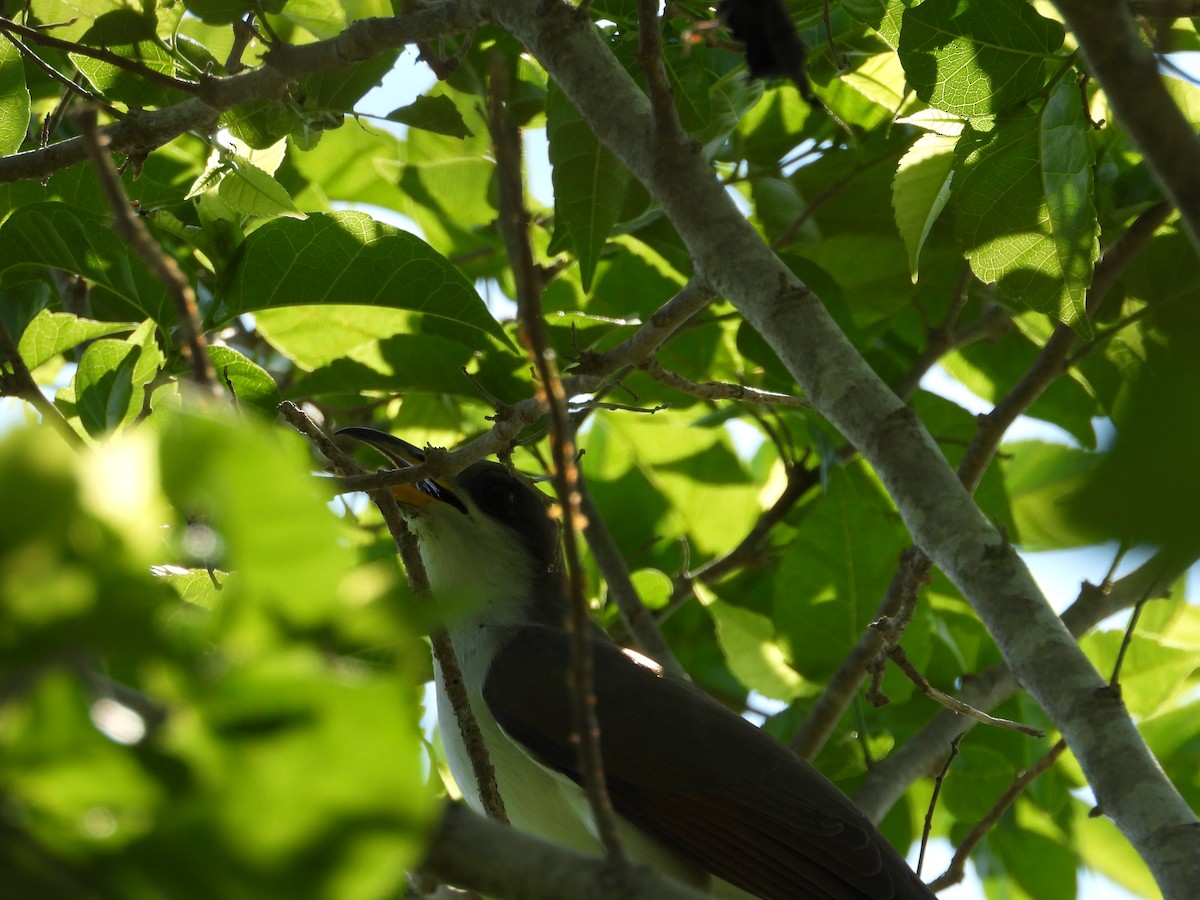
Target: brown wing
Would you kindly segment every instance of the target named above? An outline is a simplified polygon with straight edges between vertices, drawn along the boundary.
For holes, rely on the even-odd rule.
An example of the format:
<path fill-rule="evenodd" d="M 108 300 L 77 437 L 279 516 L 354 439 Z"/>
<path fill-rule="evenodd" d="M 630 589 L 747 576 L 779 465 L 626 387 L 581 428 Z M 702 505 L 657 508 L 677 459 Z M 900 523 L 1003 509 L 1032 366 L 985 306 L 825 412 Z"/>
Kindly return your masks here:
<path fill-rule="evenodd" d="M 688 683 L 638 664 L 612 643 L 594 640 L 597 705 L 606 778 L 614 806 L 622 815 L 690 861 L 742 889 L 769 900 L 899 900 L 934 897 L 891 846 L 846 797 L 814 769 L 763 732 Z M 580 782 L 573 745 L 569 741 L 571 713 L 565 675 L 569 664 L 568 635 L 560 630 L 535 626 L 517 630 L 492 662 L 482 695 L 500 726 L 540 762 Z M 628 715 L 629 703 L 636 703 L 636 715 Z"/>

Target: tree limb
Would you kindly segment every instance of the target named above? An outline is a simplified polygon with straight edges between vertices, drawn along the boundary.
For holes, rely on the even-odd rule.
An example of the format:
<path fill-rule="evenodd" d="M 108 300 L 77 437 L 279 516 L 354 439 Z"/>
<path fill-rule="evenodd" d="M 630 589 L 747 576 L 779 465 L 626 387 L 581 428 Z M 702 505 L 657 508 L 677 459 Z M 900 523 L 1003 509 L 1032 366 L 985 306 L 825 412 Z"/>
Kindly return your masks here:
<path fill-rule="evenodd" d="M 705 896 L 677 881 L 658 874 L 646 866 L 626 862 L 614 863 L 572 851 L 480 817 L 461 805 L 450 803 L 430 842 L 421 868 L 444 882 L 473 889 L 489 896 L 532 900 L 703 900 Z"/>
<path fill-rule="evenodd" d="M 869 817 L 878 822 L 904 793 L 910 784 L 936 766 L 952 740 L 974 726 L 973 722 L 948 711 L 939 714 L 917 735 L 869 770 L 866 780 L 854 799 Z M 1109 616 L 1133 606 L 1143 597 L 1165 596 L 1173 584 L 1194 561 L 1169 557 L 1160 552 L 1105 590 L 1085 582 L 1078 597 L 1062 614 L 1062 621 L 1070 633 L 1078 638 Z M 958 697 L 975 708 L 990 709 L 1016 694 L 1022 688 L 1008 667 L 1001 664 L 968 678 Z"/>
<path fill-rule="evenodd" d="M 974 492 L 1008 429 L 1068 367 L 1068 356 L 1078 337 L 1072 329 L 1060 322 L 1022 378 L 987 414 L 978 419 L 977 429 L 956 472 L 968 491 Z M 889 635 L 869 627 L 855 644 L 815 702 L 790 744 L 794 751 L 810 760 L 819 752 L 860 687 L 872 660 L 884 651 Z M 1161 202 L 1144 211 L 1105 252 L 1096 266 L 1085 306 L 1091 316 L 1102 306 L 1116 280 L 1170 213 L 1169 205 Z M 914 602 L 920 581 L 927 576 L 931 563 L 928 556 L 912 547 L 905 554 L 876 613 L 876 618 L 891 617 L 907 603 Z M 918 362 L 918 367 L 933 365 L 927 351 Z M 947 350 L 959 345 L 952 339 L 944 343 Z M 932 341 L 936 346 L 942 343 L 934 331 Z M 916 387 L 909 378 L 902 383 Z"/>
<path fill-rule="evenodd" d="M 201 82 L 198 96 L 160 110 L 139 112 L 99 131 L 108 139 L 111 152 L 144 152 L 164 144 L 189 131 L 212 129 L 223 111 L 254 100 L 280 98 L 290 82 L 305 75 L 348 66 L 417 41 L 432 40 L 445 35 L 470 30 L 482 21 L 482 0 L 446 0 L 422 10 L 393 18 L 362 19 L 332 38 L 299 46 L 282 45 L 272 50 L 264 66 L 225 78 L 207 78 Z M 45 147 L 0 158 L 0 184 L 27 178 L 44 178 L 62 169 L 86 161 L 87 151 L 81 137 L 75 137 Z"/>
<path fill-rule="evenodd" d="M 1115 114 L 1140 150 L 1168 196 L 1179 210 L 1194 245 L 1200 249 L 1200 143 L 1192 126 L 1166 91 L 1154 52 L 1142 40 L 1126 0 L 1054 0 L 1056 5 L 1075 35 L 1092 74 L 1102 86 Z"/>

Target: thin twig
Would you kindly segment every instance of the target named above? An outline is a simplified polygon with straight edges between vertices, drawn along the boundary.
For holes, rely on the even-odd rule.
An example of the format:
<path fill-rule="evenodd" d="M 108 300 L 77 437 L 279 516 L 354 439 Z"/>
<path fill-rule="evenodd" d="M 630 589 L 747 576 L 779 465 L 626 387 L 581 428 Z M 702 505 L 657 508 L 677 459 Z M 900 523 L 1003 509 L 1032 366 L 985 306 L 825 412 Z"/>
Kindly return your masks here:
<path fill-rule="evenodd" d="M 482 20 L 482 4 L 477 0 L 446 0 L 407 15 L 358 20 L 331 38 L 288 48 L 286 53 L 272 54 L 268 64 L 227 77 L 207 77 L 199 86 L 199 95 L 159 109 L 143 111 L 102 129 L 111 138 L 113 151 L 145 153 L 189 131 L 212 129 L 223 111 L 257 100 L 275 100 L 282 96 L 289 83 L 304 76 L 347 67 L 390 50 L 399 49 L 418 40 L 427 40 L 475 27 Z M 42 148 L 15 153 L 0 159 L 0 184 L 27 178 L 42 178 L 88 159 L 83 141 L 76 136 Z"/>
<path fill-rule="evenodd" d="M 430 631 L 434 656 L 440 670 L 444 689 L 454 711 L 457 723 L 472 766 L 481 802 L 489 817 L 508 822 L 503 802 L 496 783 L 494 768 L 469 701 L 455 651 L 444 629 L 439 627 Z M 416 539 L 404 521 L 391 490 L 381 489 L 369 493 L 381 513 L 402 559 L 414 596 L 421 600 L 429 598 L 429 586 Z M 326 435 L 300 408 L 290 401 L 285 401 L 278 406 L 280 413 L 293 428 L 309 439 L 337 471 L 348 474 L 361 474 L 362 468 Z"/>
<path fill-rule="evenodd" d="M 823 22 L 825 27 L 827 42 L 834 63 L 839 71 L 849 68 L 850 62 L 838 49 L 833 34 L 833 30 L 830 18 L 830 0 L 823 0 Z"/>
<path fill-rule="evenodd" d="M 1152 581 L 1135 604 L 1123 636 L 1122 642 L 1115 660 L 1112 674 L 1110 678 L 1110 685 L 1116 687 L 1119 683 L 1120 674 L 1130 645 L 1140 617 L 1146 603 L 1151 599 L 1154 584 Z M 1165 559 L 1159 566 L 1158 578 L 1161 578 L 1167 567 L 1168 563 Z"/>
<path fill-rule="evenodd" d="M 590 623 L 577 538 L 582 519 L 579 507 L 578 477 L 567 400 L 543 322 L 541 305 L 542 277 L 533 257 L 528 235 L 529 217 L 524 200 L 520 137 L 507 112 L 507 74 L 503 58 L 498 54 L 493 56 L 488 122 L 495 154 L 500 203 L 499 223 L 515 280 L 520 336 L 531 359 L 551 422 L 550 441 L 553 465 L 551 472 L 561 512 L 566 579 L 570 609 L 568 620 L 572 651 L 568 680 L 571 690 L 579 767 L 600 840 L 610 861 L 623 860 L 624 856 L 617 833 L 615 817 L 604 776 L 598 721 L 596 717 Z"/>
<path fill-rule="evenodd" d="M 944 780 L 954 760 L 958 754 L 958 747 L 964 735 L 958 735 L 950 743 L 950 749 L 946 759 L 935 780 L 932 794 L 927 809 L 924 821 L 918 861 L 914 872 L 920 877 L 922 870 L 929 839 L 932 829 L 934 812 Z"/>
<path fill-rule="evenodd" d="M 101 97 L 61 73 L 36 54 L 14 34 L 5 32 L 5 36 L 18 50 L 24 56 L 49 77 L 63 85 L 66 89 L 103 108 L 107 113 L 115 118 L 119 118 L 121 113 L 109 104 Z"/>
<path fill-rule="evenodd" d="M 243 56 L 253 40 L 258 37 L 258 33 L 253 24 L 253 15 L 248 13 L 244 18 L 236 21 L 232 25 L 233 41 L 224 64 L 225 71 L 231 75 L 235 75 L 245 70 L 246 66 L 243 60 Z"/>
<path fill-rule="evenodd" d="M 103 192 L 113 212 L 113 228 L 130 246 L 162 284 L 173 302 L 184 340 L 181 352 L 191 366 L 193 381 L 204 386 L 213 386 L 213 376 L 197 309 L 195 293 L 174 259 L 165 254 L 141 221 L 133 214 L 132 207 L 107 152 L 107 138 L 97 130 L 97 115 L 95 109 L 90 107 L 81 110 L 75 115 Z"/>
<path fill-rule="evenodd" d="M 54 403 L 43 394 L 21 356 L 16 342 L 4 323 L 0 321 L 0 396 L 12 396 L 23 400 L 35 408 L 46 423 L 55 428 L 69 445 L 78 449 L 84 447 L 84 442 Z M 4 364 L 11 368 L 10 372 L 4 372 Z"/>
<path fill-rule="evenodd" d="M 950 864 L 945 872 L 929 884 L 932 891 L 937 892 L 961 881 L 965 875 L 965 864 L 970 855 L 987 834 L 997 823 L 1004 813 L 1038 776 L 1050 768 L 1066 749 L 1066 741 L 1060 739 L 1043 757 L 1018 775 L 989 811 L 971 830 L 968 835 L 956 849 Z"/>
<path fill-rule="evenodd" d="M 646 80 L 646 85 L 655 123 L 659 136 L 670 135 L 677 138 L 682 133 L 674 105 L 672 92 L 663 63 L 657 0 L 638 0 L 638 43 L 636 58 Z"/>
<path fill-rule="evenodd" d="M 934 688 L 911 663 L 900 646 L 895 646 L 888 651 L 888 656 L 902 673 L 924 694 L 957 714 L 963 715 L 982 723 L 1036 737 L 1044 737 L 1044 731 L 1038 728 L 998 717 L 994 717 Z"/>
<path fill-rule="evenodd" d="M 655 312 L 630 338 L 608 351 L 601 354 L 583 350 L 569 371 L 572 376 L 586 375 L 605 376 L 627 366 L 641 363 L 672 337 L 694 316 L 711 303 L 715 295 L 701 280 L 693 279 L 683 286 L 677 294 Z"/>
<path fill-rule="evenodd" d="M 807 399 L 792 395 L 762 390 L 740 384 L 713 382 L 698 383 L 663 368 L 656 358 L 651 357 L 643 362 L 640 368 L 655 379 L 674 389 L 700 399 L 715 401 L 724 400 L 735 400 L 753 403 L 786 406 L 794 408 L 811 409 L 811 404 Z"/>
<path fill-rule="evenodd" d="M 651 415 L 670 408 L 668 404 L 661 404 L 649 407 L 595 400 L 587 401 L 570 401 L 569 405 L 572 416 L 576 416 L 597 409 L 638 413 Z"/>
<path fill-rule="evenodd" d="M 109 51 L 53 37 L 38 29 L 19 24 L 5 17 L 0 17 L 0 31 L 10 35 L 19 35 L 37 44 L 59 50 L 93 58 L 137 75 L 145 80 L 192 94 L 198 93 L 200 88 L 199 84 L 174 77 L 158 71 Z"/>

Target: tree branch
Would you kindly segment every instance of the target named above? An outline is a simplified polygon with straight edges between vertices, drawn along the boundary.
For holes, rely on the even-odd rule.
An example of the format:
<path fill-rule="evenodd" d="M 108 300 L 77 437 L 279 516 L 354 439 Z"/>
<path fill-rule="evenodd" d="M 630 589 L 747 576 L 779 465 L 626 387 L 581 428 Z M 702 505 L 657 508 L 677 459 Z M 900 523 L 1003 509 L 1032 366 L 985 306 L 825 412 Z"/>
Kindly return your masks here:
<path fill-rule="evenodd" d="M 965 862 L 990 830 L 997 824 L 1004 813 L 1032 783 L 1038 777 L 1050 768 L 1066 749 L 1066 743 L 1060 738 L 1046 754 L 1019 774 L 983 818 L 973 827 L 967 836 L 956 848 L 952 859 L 945 872 L 928 884 L 935 893 L 962 881 L 965 873 Z"/>
<path fill-rule="evenodd" d="M 1068 355 L 1078 339 L 1073 329 L 1060 323 L 1020 381 L 987 415 L 979 418 L 977 429 L 956 472 L 966 488 L 973 493 L 1009 427 L 1067 368 Z M 888 633 L 869 627 L 839 666 L 789 745 L 803 757 L 812 759 L 824 745 L 862 683 L 871 664 L 894 641 Z M 1104 302 L 1114 283 L 1169 213 L 1169 204 L 1161 203 L 1144 211 L 1112 244 L 1096 266 L 1085 304 L 1089 314 L 1094 314 Z M 929 557 L 915 548 L 909 548 L 892 579 L 875 617 L 879 619 L 896 615 L 907 604 L 915 603 L 919 583 L 929 574 L 931 563 Z M 929 360 L 924 353 L 918 367 Z"/>
<path fill-rule="evenodd" d="M 21 25 L 5 17 L 0 17 L 0 31 L 10 36 L 19 35 L 34 43 L 62 51 L 92 58 L 136 75 L 144 80 L 191 94 L 197 93 L 200 88 L 199 84 L 171 76 L 102 48 L 98 48 L 54 37 L 39 29 Z"/>
<path fill-rule="evenodd" d="M 163 286 L 172 300 L 184 340 L 182 348 L 183 356 L 191 367 L 193 380 L 199 385 L 213 387 L 213 379 L 203 331 L 200 326 L 195 293 L 175 260 L 164 253 L 145 226 L 134 214 L 119 177 L 107 152 L 107 138 L 97 133 L 97 116 L 95 108 L 85 108 L 75 117 L 104 196 L 112 211 L 113 229 L 134 251 Z"/>
<path fill-rule="evenodd" d="M 572 851 L 482 818 L 459 804 L 448 803 L 443 820 L 433 834 L 421 869 L 448 883 L 473 889 L 489 896 L 535 900 L 702 900 L 705 896 L 670 878 L 657 874 L 647 866 L 603 860 Z"/>
<path fill-rule="evenodd" d="M 694 315 L 711 302 L 713 294 L 698 281 L 692 280 L 658 310 L 628 339 L 605 353 L 583 352 L 572 370 L 573 376 L 563 379 L 564 391 L 569 396 L 593 393 L 606 387 L 607 377 L 629 365 L 635 365 L 669 339 Z M 508 449 L 522 429 L 541 418 L 545 411 L 543 398 L 533 397 L 498 409 L 492 430 L 453 450 L 428 453 L 424 464 L 406 469 L 343 477 L 339 479 L 339 487 L 345 491 L 365 491 L 398 484 L 415 483 L 429 477 L 447 477 L 486 457 Z"/>
<path fill-rule="evenodd" d="M 697 383 L 665 369 L 655 358 L 651 357 L 643 362 L 640 368 L 653 378 L 674 389 L 697 398 L 710 401 L 735 400 L 760 404 L 786 406 L 794 408 L 808 409 L 812 406 L 806 399 L 792 395 L 762 390 L 739 384 L 711 382 Z"/>
<path fill-rule="evenodd" d="M 1200 143 L 1192 127 L 1165 89 L 1154 52 L 1142 41 L 1126 0 L 1055 0 L 1055 4 L 1076 36 L 1091 73 L 1100 83 L 1115 114 L 1140 150 L 1168 196 L 1179 211 L 1195 246 L 1200 249 Z"/>
<path fill-rule="evenodd" d="M 617 831 L 615 815 L 605 780 L 593 682 L 592 633 L 577 537 L 582 520 L 575 453 L 575 437 L 570 420 L 566 393 L 544 325 L 542 306 L 543 274 L 535 263 L 529 239 L 529 216 L 525 205 L 520 136 L 507 111 L 507 80 L 503 59 L 497 52 L 491 68 L 488 122 L 495 154 L 499 200 L 498 222 L 515 280 L 520 338 L 531 360 L 550 421 L 551 476 L 559 503 L 565 566 L 564 581 L 570 605 L 566 626 L 571 638 L 571 666 L 568 674 L 579 766 L 598 836 L 609 860 L 621 861 L 624 857 Z"/>
<path fill-rule="evenodd" d="M 305 75 L 345 67 L 406 45 L 472 29 L 482 21 L 482 0 L 446 0 L 423 10 L 397 17 L 358 20 L 333 38 L 299 46 L 280 46 L 270 52 L 265 66 L 225 78 L 208 78 L 201 82 L 198 96 L 160 110 L 140 112 L 99 131 L 108 138 L 110 152 L 143 152 L 164 144 L 189 131 L 212 129 L 223 111 L 254 100 L 280 98 L 289 83 Z M 27 178 L 44 178 L 64 168 L 86 161 L 87 153 L 82 138 L 75 137 L 45 147 L 0 158 L 0 184 Z"/>
<path fill-rule="evenodd" d="M 971 603 L 1016 674 L 1067 739 L 1102 804 L 1149 865 L 1167 895 L 1184 897 L 1200 882 L 1200 834 L 1194 814 L 1156 762 L 1129 717 L 1052 610 L 1016 552 L 976 506 L 917 417 L 878 377 L 838 328 L 820 302 L 769 249 L 723 191 L 698 143 L 675 147 L 654 141 L 654 120 L 648 101 L 589 23 L 578 21 L 569 5 L 543 0 L 512 0 L 493 9 L 495 18 L 518 38 L 552 76 L 598 137 L 646 187 L 672 222 L 705 281 L 732 302 L 771 345 L 817 409 L 865 456 L 892 496 L 917 545 L 944 571 Z M 1193 177 L 1200 179 L 1199 164 L 1192 166 Z"/>
<path fill-rule="evenodd" d="M 929 771 L 945 753 L 950 741 L 972 728 L 974 723 L 948 711 L 939 714 L 916 736 L 868 771 L 867 778 L 855 797 L 856 802 L 870 818 L 878 822 L 914 781 Z M 1062 614 L 1062 622 L 1075 638 L 1079 638 L 1105 618 L 1135 605 L 1141 598 L 1165 596 L 1173 584 L 1194 561 L 1159 553 L 1106 589 L 1085 583 L 1075 601 Z M 1008 666 L 1000 664 L 967 679 L 959 695 L 960 699 L 976 708 L 990 709 L 1016 694 L 1022 688 Z"/>

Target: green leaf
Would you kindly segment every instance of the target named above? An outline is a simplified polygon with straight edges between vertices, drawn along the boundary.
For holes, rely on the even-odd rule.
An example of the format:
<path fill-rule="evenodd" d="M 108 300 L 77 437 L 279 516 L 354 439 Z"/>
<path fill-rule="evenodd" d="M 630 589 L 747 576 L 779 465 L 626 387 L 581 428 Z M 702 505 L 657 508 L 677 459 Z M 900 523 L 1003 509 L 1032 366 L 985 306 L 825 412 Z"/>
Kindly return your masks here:
<path fill-rule="evenodd" d="M 741 119 L 738 127 L 740 152 L 748 162 L 761 166 L 774 167 L 782 156 L 797 145 L 797 138 L 811 120 L 812 108 L 807 104 L 794 102 L 794 98 L 783 89 L 776 88 L 765 91 L 761 100 L 750 109 Z"/>
<path fill-rule="evenodd" d="M 31 102 L 29 90 L 26 85 L 20 51 L 9 40 L 0 40 L 0 156 L 6 156 L 16 152 L 23 143 L 30 123 Z"/>
<path fill-rule="evenodd" d="M 219 382 L 231 387 L 239 405 L 250 405 L 274 417 L 281 398 L 274 380 L 267 371 L 234 349 L 226 346 L 208 345 L 206 349 Z"/>
<path fill-rule="evenodd" d="M 1086 292 L 1091 283 L 1093 267 L 1099 255 L 1099 225 L 1093 199 L 1093 152 L 1089 135 L 1090 127 L 1076 86 L 1064 79 L 1053 91 L 1042 113 L 1040 140 L 1042 174 L 1048 214 L 1048 228 L 1055 252 L 1058 270 L 1062 273 L 1064 297 L 1059 300 L 1060 318 L 1087 338 L 1093 333 L 1086 313 Z"/>
<path fill-rule="evenodd" d="M 416 220 L 429 244 L 443 254 L 478 258 L 476 266 L 489 263 L 491 268 L 471 269 L 475 276 L 498 274 L 497 260 L 506 258 L 494 226 L 497 213 L 495 206 L 495 165 L 490 155 L 491 146 L 486 124 L 477 110 L 461 109 L 474 137 L 458 139 L 420 129 L 410 131 L 404 146 L 406 156 L 397 187 L 408 196 L 402 211 Z M 484 252 L 491 247 L 494 253 Z"/>
<path fill-rule="evenodd" d="M 419 96 L 415 101 L 407 106 L 395 109 L 385 117 L 389 120 L 452 137 L 464 138 L 473 136 L 454 103 L 449 97 L 443 94 Z"/>
<path fill-rule="evenodd" d="M 289 393 L 297 397 L 327 394 L 358 394 L 369 391 L 380 391 L 390 393 L 407 393 L 421 391 L 476 396 L 478 390 L 462 372 L 472 357 L 472 349 L 464 344 L 431 335 L 399 334 L 359 348 L 301 378 Z"/>
<path fill-rule="evenodd" d="M 52 288 L 44 280 L 12 280 L 16 283 L 0 288 L 0 322 L 8 331 L 13 340 L 21 342 L 27 328 L 33 321 L 52 302 Z"/>
<path fill-rule="evenodd" d="M 135 389 L 133 376 L 141 351 L 139 346 L 111 339 L 102 339 L 96 341 L 87 348 L 79 363 L 74 382 L 77 411 L 84 426 L 90 435 L 97 438 L 116 430 L 134 419 L 142 405 L 142 396 Z"/>
<path fill-rule="evenodd" d="M 1120 280 L 1128 299 L 1150 304 L 1162 305 L 1175 303 L 1192 304 L 1200 301 L 1200 262 L 1190 239 L 1177 220 L 1159 229 L 1147 245 L 1130 263 Z"/>
<path fill-rule="evenodd" d="M 1024 828 L 1000 828 L 993 833 L 992 842 L 1003 864 L 1009 879 L 1027 893 L 1029 897 L 1039 900 L 1074 900 L 1077 896 L 1076 873 L 1078 862 L 1073 847 L 1058 836 L 1053 837 Z"/>
<path fill-rule="evenodd" d="M 342 574 L 353 565 L 336 521 L 324 504 L 326 492 L 311 476 L 308 451 L 300 437 L 279 429 L 268 429 L 249 417 L 241 424 L 217 417 L 206 420 L 195 414 L 175 413 L 162 418 L 162 480 L 167 496 L 178 508 L 203 515 L 206 526 L 220 536 L 231 569 L 239 573 L 237 593 L 256 605 L 243 611 L 246 619 L 230 621 L 223 626 L 237 630 L 253 626 L 252 617 L 278 615 L 290 622 L 311 624 L 325 620 L 340 606 L 338 587 Z M 269 508 L 275 527 L 262 528 L 261 516 Z"/>
<path fill-rule="evenodd" d="M 1082 148 L 1076 142 L 1085 126 L 1081 115 L 1064 125 L 1065 109 L 1058 103 L 1048 103 L 1041 114 L 1026 113 L 983 125 L 974 122 L 965 129 L 955 149 L 957 175 L 952 192 L 958 238 L 977 277 L 986 283 L 998 282 L 1000 289 L 1013 299 L 1057 317 L 1085 337 L 1092 336 L 1092 326 L 1086 315 L 1085 299 L 1098 249 L 1098 227 L 1090 190 L 1091 174 L 1084 134 Z M 1046 136 L 1047 125 L 1056 133 Z"/>
<path fill-rule="evenodd" d="M 987 746 L 978 744 L 967 744 L 961 747 L 943 784 L 942 801 L 958 819 L 978 820 L 988 813 L 1000 795 L 1009 787 L 1016 772 L 1011 761 L 1001 753 Z"/>
<path fill-rule="evenodd" d="M 255 0 L 185 0 L 185 7 L 192 13 L 205 22 L 214 25 L 232 24 L 248 13 L 260 11 L 279 14 L 284 5 L 284 0 L 270 0 L 260 3 Z"/>
<path fill-rule="evenodd" d="M 900 58 L 911 85 L 919 98 L 937 108 L 969 118 L 996 114 L 1034 96 L 1045 83 L 1047 61 L 1063 44 L 1064 30 L 1059 23 L 1041 16 L 1026 0 L 993 0 L 984 4 L 968 0 L 929 0 L 905 10 L 899 44 Z"/>
<path fill-rule="evenodd" d="M 788 663 L 786 653 L 780 645 L 774 624 L 768 616 L 720 600 L 711 595 L 706 598 L 701 594 L 702 602 L 716 624 L 717 638 L 730 670 L 747 688 L 773 699 L 790 701 L 815 689 L 811 687 L 807 692 L 804 680 Z"/>
<path fill-rule="evenodd" d="M 641 568 L 630 573 L 630 579 L 637 594 L 645 608 L 652 611 L 665 608 L 673 591 L 673 585 L 671 579 L 661 570 L 649 568 Z"/>
<path fill-rule="evenodd" d="M 226 111 L 220 118 L 220 125 L 249 146 L 256 149 L 268 148 L 292 132 L 300 128 L 303 120 L 292 105 L 276 100 L 263 99 L 242 104 Z"/>
<path fill-rule="evenodd" d="M 350 112 L 364 95 L 381 84 L 384 77 L 392 68 L 399 54 L 394 51 L 381 53 L 350 66 L 328 70 L 308 76 L 300 80 L 300 94 L 303 98 L 303 108 L 310 111 L 339 113 Z"/>
<path fill-rule="evenodd" d="M 887 0 L 842 0 L 841 6 L 856 20 L 873 28 L 880 28 L 888 6 Z"/>
<path fill-rule="evenodd" d="M 156 20 L 129 8 L 108 12 L 96 19 L 93 25 L 78 41 L 84 45 L 106 49 L 147 69 L 168 76 L 176 76 L 176 60 L 156 36 Z M 181 93 L 128 70 L 80 53 L 69 53 L 71 62 L 97 92 L 109 102 L 118 101 L 132 108 L 156 105 L 173 98 L 184 98 Z"/>
<path fill-rule="evenodd" d="M 373 305 L 423 312 L 475 328 L 511 347 L 511 341 L 492 317 L 470 283 L 446 260 L 416 236 L 374 221 L 363 213 L 343 212 L 309 217 L 304 220 L 285 219 L 268 222 L 248 236 L 241 247 L 221 303 L 212 316 L 220 323 L 243 313 L 276 307 L 326 303 Z"/>
<path fill-rule="evenodd" d="M 1064 506 L 1064 500 L 1083 486 L 1099 461 L 1098 455 L 1058 444 L 1031 441 L 1006 444 L 1001 466 L 1006 492 L 1009 498 L 1016 530 L 1013 539 L 1023 550 L 1034 551 L 1075 547 L 1086 541 L 1088 535 L 1079 529 Z"/>
<path fill-rule="evenodd" d="M 174 309 L 161 285 L 109 226 L 106 217 L 52 201 L 32 204 L 17 209 L 0 227 L 0 271 L 19 266 L 62 269 L 84 277 L 93 285 L 93 306 L 122 319 L 148 317 L 165 325 L 175 321 Z"/>
<path fill-rule="evenodd" d="M 1069 499 L 1069 511 L 1075 526 L 1101 540 L 1114 538 L 1131 544 L 1150 543 L 1184 554 L 1200 554 L 1200 524 L 1194 512 L 1200 505 L 1200 482 L 1189 451 L 1200 443 L 1200 394 L 1194 388 L 1200 381 L 1200 361 L 1194 352 L 1200 337 L 1200 322 L 1194 308 L 1175 304 L 1163 308 L 1157 317 L 1156 330 L 1143 345 L 1145 359 L 1112 411 L 1118 437 L 1080 492 Z"/>
<path fill-rule="evenodd" d="M 912 103 L 911 94 L 905 79 L 905 74 L 895 53 L 890 50 L 868 57 L 842 76 L 841 80 L 875 104 L 893 113 L 906 107 L 906 100 Z"/>
<path fill-rule="evenodd" d="M 0 517 L 0 676 L 11 687 L 0 737 L 0 777 L 24 816 L 18 831 L 37 856 L 6 859 L 5 885 L 23 896 L 59 896 L 59 870 L 45 868 L 66 857 L 88 891 L 109 896 L 256 897 L 266 885 L 296 897 L 382 897 L 402 894 L 406 869 L 418 860 L 436 805 L 423 776 L 415 680 L 406 663 L 423 649 L 378 607 L 399 601 L 367 566 L 354 572 L 354 555 L 312 474 L 307 448 L 294 435 L 221 416 L 215 408 L 198 415 L 163 416 L 86 454 L 75 454 L 47 428 L 22 429 L 0 441 L 0 495 L 23 510 L 20 517 Z M 149 561 L 171 551 L 172 534 L 216 528 L 244 572 L 231 576 L 184 569 L 151 571 Z M 375 606 L 374 630 L 348 643 L 346 624 Z M 86 668 L 47 665 L 48 659 L 102 660 Z M 382 665 L 374 648 L 376 640 L 397 648 Z M 179 507 L 166 510 L 159 477 Z M 179 529 L 187 512 L 206 513 Z"/>
<path fill-rule="evenodd" d="M 319 38 L 331 38 L 344 29 L 347 23 L 346 10 L 342 3 L 334 0 L 288 0 L 280 11 L 281 17 L 286 21 L 305 29 Z"/>
<path fill-rule="evenodd" d="M 835 234 L 822 240 L 800 243 L 795 246 L 796 253 L 828 274 L 838 286 L 853 312 L 855 325 L 865 326 L 891 315 L 908 304 L 911 281 L 904 244 L 895 231 L 894 223 L 889 222 L 892 234 L 885 236 L 868 233 L 857 234 L 851 233 Z M 899 291 L 896 284 L 904 285 Z"/>
<path fill-rule="evenodd" d="M 673 94 L 681 125 L 690 132 L 700 129 L 710 121 L 712 109 L 711 89 L 718 76 L 710 66 L 710 49 L 703 44 L 687 45 L 680 41 L 665 42 L 662 55 L 665 71 Z"/>
<path fill-rule="evenodd" d="M 28 368 L 33 369 L 83 342 L 131 330 L 137 327 L 136 322 L 100 322 L 83 318 L 67 313 L 59 313 L 43 310 L 30 324 L 20 339 L 19 351 Z"/>
<path fill-rule="evenodd" d="M 880 485 L 861 463 L 831 470 L 827 488 L 800 523 L 781 561 L 774 588 L 774 621 L 787 642 L 792 665 L 806 677 L 821 681 L 832 673 L 871 621 L 886 590 L 907 537 L 899 518 Z M 870 542 L 858 539 L 862 534 L 871 534 Z"/>
<path fill-rule="evenodd" d="M 396 186 L 401 172 L 405 148 L 397 138 L 387 132 L 366 130 L 360 127 L 345 127 L 325 134 L 319 146 L 305 153 L 295 154 L 289 161 L 311 185 L 301 190 L 293 190 L 294 201 L 306 210 L 328 209 L 331 201 L 368 203 L 407 214 L 412 200 Z"/>
<path fill-rule="evenodd" d="M 307 217 L 294 204 L 286 189 L 267 173 L 248 161 L 233 156 L 231 165 L 220 182 L 217 195 L 232 209 L 242 214 L 266 217 L 280 215 L 303 219 Z"/>
<path fill-rule="evenodd" d="M 108 339 L 97 340 L 87 348 L 80 360 L 73 384 L 77 411 L 84 426 L 94 438 L 120 429 L 133 420 L 141 410 L 144 402 L 144 388 L 153 381 L 164 360 L 155 338 L 156 323 L 148 319 L 124 342 Z"/>
<path fill-rule="evenodd" d="M 934 223 L 940 215 L 949 199 L 951 182 L 953 177 L 954 148 L 958 138 L 929 133 L 920 137 L 900 161 L 893 184 L 892 201 L 896 222 L 907 249 L 909 266 L 914 283 L 918 277 L 920 253 Z"/>
<path fill-rule="evenodd" d="M 556 219 L 570 236 L 579 260 L 583 291 L 589 290 L 600 254 L 619 215 L 629 173 L 610 151 L 600 143 L 557 85 L 552 84 L 547 97 L 547 134 L 554 190 Z"/>
<path fill-rule="evenodd" d="M 1196 646 L 1179 646 L 1158 637 L 1135 633 L 1125 647 L 1119 679 L 1122 699 L 1136 721 L 1153 715 L 1175 698 L 1188 696 L 1194 689 L 1193 677 L 1200 667 Z M 1079 643 L 1098 670 L 1110 674 L 1127 635 L 1121 629 L 1087 634 Z"/>

